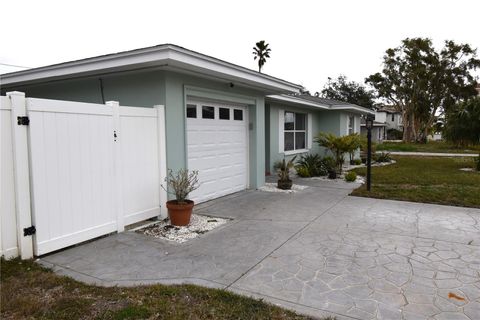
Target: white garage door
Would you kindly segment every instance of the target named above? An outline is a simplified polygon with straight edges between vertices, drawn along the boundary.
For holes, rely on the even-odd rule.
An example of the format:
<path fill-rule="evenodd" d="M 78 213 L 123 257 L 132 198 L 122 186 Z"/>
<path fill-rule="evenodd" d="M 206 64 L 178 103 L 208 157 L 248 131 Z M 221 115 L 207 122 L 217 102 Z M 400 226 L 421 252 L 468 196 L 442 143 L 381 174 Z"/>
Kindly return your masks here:
<path fill-rule="evenodd" d="M 248 129 L 247 108 L 243 106 L 238 106 L 231 104 L 205 102 L 189 100 L 186 107 L 187 127 L 187 137 L 188 169 L 199 171 L 200 188 L 191 194 L 190 198 L 198 203 L 202 202 L 246 189 L 248 184 L 247 176 L 248 170 Z"/>

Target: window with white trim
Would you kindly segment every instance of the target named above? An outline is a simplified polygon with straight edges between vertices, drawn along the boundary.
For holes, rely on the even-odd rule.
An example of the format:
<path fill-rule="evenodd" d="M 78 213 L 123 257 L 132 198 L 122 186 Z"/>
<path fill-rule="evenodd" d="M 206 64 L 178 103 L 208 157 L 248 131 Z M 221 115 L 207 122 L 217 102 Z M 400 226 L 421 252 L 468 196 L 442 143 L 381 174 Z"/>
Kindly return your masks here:
<path fill-rule="evenodd" d="M 290 112 L 291 111 L 285 111 L 284 116 L 284 151 L 302 150 L 307 148 L 307 114 Z"/>
<path fill-rule="evenodd" d="M 355 133 L 355 117 L 353 116 L 349 116 L 348 121 L 348 134 L 352 134 Z"/>

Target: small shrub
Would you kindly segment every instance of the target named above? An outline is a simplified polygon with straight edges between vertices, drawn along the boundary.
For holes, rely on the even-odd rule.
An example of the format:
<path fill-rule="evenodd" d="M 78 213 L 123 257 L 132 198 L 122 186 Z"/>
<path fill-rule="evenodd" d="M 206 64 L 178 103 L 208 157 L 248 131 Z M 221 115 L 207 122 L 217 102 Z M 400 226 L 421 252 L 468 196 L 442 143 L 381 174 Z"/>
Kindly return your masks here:
<path fill-rule="evenodd" d="M 199 188 L 200 184 L 199 185 L 198 172 L 197 170 L 190 171 L 187 169 L 180 169 L 175 174 L 173 170 L 169 169 L 168 171 L 168 175 L 166 179 L 167 184 L 174 192 L 168 192 L 175 195 L 175 200 L 180 204 L 185 204 L 189 194 L 193 191 Z"/>
<path fill-rule="evenodd" d="M 355 159 L 354 162 L 355 165 L 361 165 L 362 163 L 362 159 Z"/>
<path fill-rule="evenodd" d="M 379 154 L 375 154 L 374 160 L 377 162 L 381 163 L 386 162 L 390 162 L 392 160 L 390 154 L 391 153 L 383 152 Z"/>
<path fill-rule="evenodd" d="M 308 171 L 308 176 L 312 177 L 316 176 L 325 175 L 325 171 L 326 171 L 323 167 L 322 161 L 319 155 L 317 154 L 306 154 L 308 155 L 303 155 L 298 162 L 297 161 L 298 166 L 303 167 Z"/>
<path fill-rule="evenodd" d="M 322 163 L 326 173 L 327 174 L 332 171 L 335 171 L 335 173 L 337 168 L 336 161 L 332 158 L 334 157 L 327 156 L 322 159 Z"/>
<path fill-rule="evenodd" d="M 477 156 L 474 160 L 476 165 L 476 170 L 480 172 L 480 153 L 478 158 Z"/>
<path fill-rule="evenodd" d="M 306 178 L 309 177 L 311 177 L 310 173 L 307 167 L 300 165 L 296 166 L 295 168 L 298 176 Z"/>
<path fill-rule="evenodd" d="M 356 180 L 357 176 L 357 174 L 353 171 L 349 171 L 345 176 L 345 180 L 348 182 L 354 182 Z"/>

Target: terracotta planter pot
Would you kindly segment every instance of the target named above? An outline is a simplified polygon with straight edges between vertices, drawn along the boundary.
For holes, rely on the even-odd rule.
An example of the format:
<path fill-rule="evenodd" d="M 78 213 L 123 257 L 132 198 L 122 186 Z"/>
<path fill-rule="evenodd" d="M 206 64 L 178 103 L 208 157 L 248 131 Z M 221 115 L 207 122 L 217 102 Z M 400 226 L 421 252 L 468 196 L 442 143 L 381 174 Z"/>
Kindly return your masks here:
<path fill-rule="evenodd" d="M 171 200 L 166 203 L 171 224 L 177 226 L 187 226 L 190 222 L 192 211 L 194 206 L 194 202 L 190 200 L 186 200 L 186 204 L 180 204 L 175 200 Z"/>
<path fill-rule="evenodd" d="M 291 189 L 293 184 L 292 180 L 278 180 L 277 185 L 278 188 L 284 190 L 289 190 Z"/>

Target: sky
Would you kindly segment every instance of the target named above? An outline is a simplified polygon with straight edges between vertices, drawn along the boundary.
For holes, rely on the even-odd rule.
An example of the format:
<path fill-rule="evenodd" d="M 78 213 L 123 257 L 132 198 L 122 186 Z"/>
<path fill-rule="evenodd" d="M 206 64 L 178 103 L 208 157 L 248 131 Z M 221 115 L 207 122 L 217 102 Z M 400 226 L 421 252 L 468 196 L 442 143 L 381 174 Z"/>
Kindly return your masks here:
<path fill-rule="evenodd" d="M 165 43 L 171 43 L 252 69 L 257 69 L 257 63 L 253 60 L 252 49 L 257 41 L 264 40 L 271 46 L 271 56 L 262 71 L 267 74 L 302 85 L 313 93 L 322 89 L 328 78 L 344 74 L 351 80 L 363 82 L 366 77 L 381 70 L 382 57 L 386 49 L 399 46 L 402 39 L 409 37 L 429 37 L 439 49 L 446 39 L 480 48 L 480 0 L 440 0 L 340 0 L 320 1 L 295 0 L 253 1 L 249 0 L 231 1 L 226 0 L 122 1 L 106 1 L 1 0 L 0 24 L 3 28 L 0 43 L 0 74 L 23 69 L 6 65 L 36 67 Z"/>

